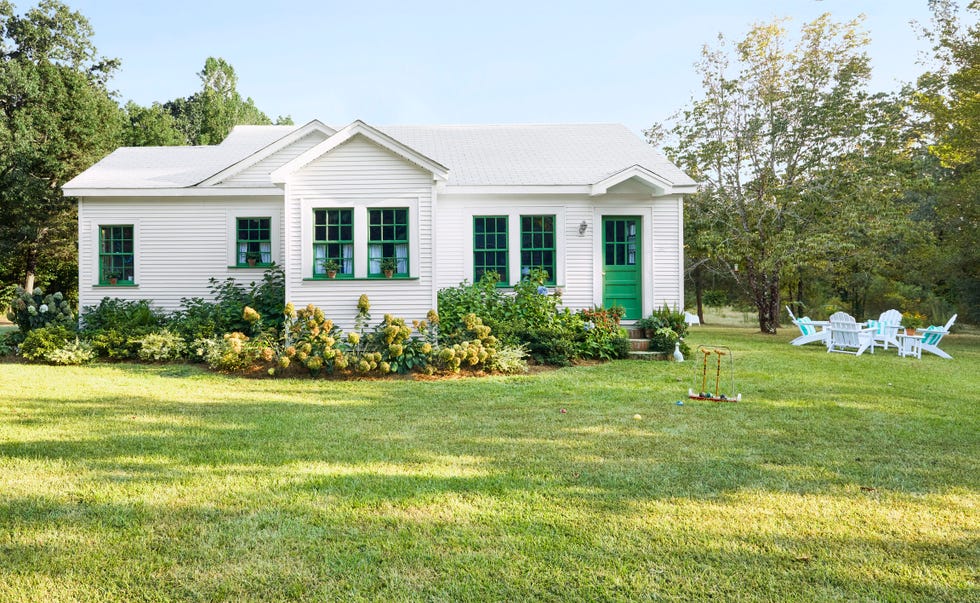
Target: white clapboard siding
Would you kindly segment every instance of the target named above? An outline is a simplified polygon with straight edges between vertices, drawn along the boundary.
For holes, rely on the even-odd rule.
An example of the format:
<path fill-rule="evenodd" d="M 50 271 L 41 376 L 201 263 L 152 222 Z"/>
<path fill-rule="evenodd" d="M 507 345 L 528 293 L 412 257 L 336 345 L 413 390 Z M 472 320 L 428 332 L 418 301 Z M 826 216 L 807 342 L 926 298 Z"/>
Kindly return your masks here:
<path fill-rule="evenodd" d="M 281 265 L 284 257 L 283 240 L 282 200 L 274 198 L 193 199 L 186 198 L 84 198 L 79 201 L 79 299 L 81 307 L 97 304 L 105 296 L 132 300 L 147 299 L 159 308 L 169 311 L 178 309 L 182 297 L 210 297 L 208 286 L 211 277 L 221 280 L 231 277 L 246 283 L 261 280 L 263 268 L 234 268 L 236 250 L 235 219 L 239 217 L 271 217 L 273 260 Z M 134 225 L 135 286 L 99 286 L 98 261 L 99 225 Z"/>
<path fill-rule="evenodd" d="M 287 297 L 297 305 L 313 304 L 319 307 L 342 328 L 350 328 L 357 312 L 357 302 L 360 294 L 367 294 L 371 303 L 372 324 L 388 313 L 410 320 L 423 318 L 434 305 L 432 258 L 432 205 L 433 175 L 427 171 L 360 136 L 357 136 L 296 171 L 286 181 L 287 257 Z M 413 279 L 397 279 L 311 280 L 312 244 L 304 244 L 304 229 L 312 230 L 312 211 L 314 207 L 355 208 L 355 255 L 367 252 L 366 224 L 357 225 L 359 209 L 383 207 L 411 207 L 416 220 L 410 224 L 410 235 L 415 240 L 409 257 Z"/>
<path fill-rule="evenodd" d="M 473 215 L 508 215 L 511 245 L 509 252 L 511 283 L 519 276 L 519 215 L 554 214 L 558 221 L 558 284 L 563 290 L 563 306 L 578 310 L 602 304 L 601 221 L 605 215 L 628 215 L 641 217 L 641 248 L 644 315 L 666 302 L 672 307 L 681 307 L 679 237 L 680 230 L 677 198 L 667 198 L 651 203 L 651 199 L 633 194 L 611 194 L 598 197 L 569 195 L 533 197 L 510 195 L 454 195 L 449 191 L 440 195 L 438 223 L 439 257 L 437 264 L 437 288 L 456 286 L 464 280 L 473 281 L 473 246 L 472 225 Z M 586 226 L 583 235 L 578 234 L 583 221 Z"/>
<path fill-rule="evenodd" d="M 653 204 L 653 297 L 654 307 L 660 307 L 665 303 L 672 308 L 683 309 L 683 293 L 682 284 L 683 264 L 680 221 L 681 217 L 681 199 L 677 197 L 668 197 L 660 199 L 656 199 Z"/>
<path fill-rule="evenodd" d="M 325 140 L 327 136 L 323 132 L 314 131 L 295 142 L 237 173 L 221 182 L 218 186 L 270 186 L 270 173 Z"/>

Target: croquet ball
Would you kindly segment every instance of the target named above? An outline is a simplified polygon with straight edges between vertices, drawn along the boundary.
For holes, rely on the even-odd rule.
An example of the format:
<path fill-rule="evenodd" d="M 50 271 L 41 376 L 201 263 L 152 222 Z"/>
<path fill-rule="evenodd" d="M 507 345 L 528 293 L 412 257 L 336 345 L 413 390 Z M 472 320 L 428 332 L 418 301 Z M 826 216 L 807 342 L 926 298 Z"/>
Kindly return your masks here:
<path fill-rule="evenodd" d="M 725 400 L 727 399 L 726 395 L 722 394 L 720 397 L 721 400 Z"/>
<path fill-rule="evenodd" d="M 560 411 L 561 414 L 565 414 L 567 413 L 567 409 L 563 408 L 561 408 Z"/>
<path fill-rule="evenodd" d="M 678 400 L 677 402 L 676 400 L 676 405 L 682 405 L 684 404 L 682 400 Z"/>
<path fill-rule="evenodd" d="M 633 417 L 634 420 L 641 420 L 642 418 L 643 417 L 639 414 L 634 414 Z"/>

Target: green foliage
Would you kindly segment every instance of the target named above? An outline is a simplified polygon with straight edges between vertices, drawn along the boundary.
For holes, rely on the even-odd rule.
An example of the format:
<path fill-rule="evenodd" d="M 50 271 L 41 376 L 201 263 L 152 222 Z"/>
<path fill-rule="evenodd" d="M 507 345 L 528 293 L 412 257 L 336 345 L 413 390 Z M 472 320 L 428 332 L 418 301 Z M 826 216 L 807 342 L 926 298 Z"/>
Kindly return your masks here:
<path fill-rule="evenodd" d="M 27 334 L 19 348 L 20 354 L 26 359 L 34 361 L 47 361 L 50 354 L 62 348 L 66 347 L 69 342 L 76 339 L 76 332 L 63 325 L 52 325 L 33 329 Z"/>
<path fill-rule="evenodd" d="M 141 360 L 159 362 L 177 360 L 182 358 L 187 348 L 185 341 L 180 335 L 165 329 L 158 332 L 150 333 L 137 340 L 139 347 L 138 356 Z"/>
<path fill-rule="evenodd" d="M 231 278 L 221 281 L 211 278 L 209 288 L 216 301 L 210 309 L 214 333 L 253 332 L 253 324 L 244 318 L 245 307 L 251 307 L 264 318 L 263 327 L 278 331 L 282 326 L 284 319 L 283 310 L 285 306 L 285 277 L 281 267 L 274 265 L 266 269 L 261 282 L 257 283 L 253 281 L 246 286 Z M 193 332 L 198 336 L 203 336 L 209 327 L 206 321 L 201 320 L 206 304 L 193 300 L 185 300 L 187 313 L 180 312 L 175 320 L 177 332 Z"/>
<path fill-rule="evenodd" d="M 17 286 L 14 298 L 7 313 L 7 317 L 18 326 L 20 334 L 24 336 L 34 329 L 52 325 L 62 325 L 74 329 L 76 325 L 75 316 L 63 294 L 59 292 L 45 295 L 41 287 L 35 288 L 31 293 Z"/>
<path fill-rule="evenodd" d="M 151 302 L 147 300 L 127 300 L 104 297 L 97 306 L 87 306 L 82 310 L 81 321 L 82 332 L 91 333 L 109 330 L 116 330 L 122 332 L 144 331 L 155 329 L 162 326 L 167 321 L 164 313 L 154 308 Z"/>
<path fill-rule="evenodd" d="M 619 326 L 625 310 L 621 307 L 614 307 L 610 309 L 598 307 L 578 312 L 584 324 L 584 331 L 579 344 L 579 356 L 586 358 L 609 360 L 626 358 L 630 349 L 629 339 L 624 329 Z"/>
<path fill-rule="evenodd" d="M 505 301 L 505 297 L 496 286 L 499 276 L 494 272 L 486 272 L 478 283 L 471 284 L 466 281 L 457 286 L 440 289 L 437 295 L 440 326 L 440 334 L 445 341 L 454 341 L 457 328 L 462 322 L 463 316 L 473 313 L 481 317 L 484 322 L 493 328 L 502 312 Z"/>
<path fill-rule="evenodd" d="M 252 339 L 240 332 L 234 332 L 225 334 L 215 345 L 207 344 L 201 346 L 205 351 L 204 359 L 211 369 L 226 372 L 242 372 L 254 367 L 256 363 L 262 356 L 263 349 L 267 347 L 263 341 Z"/>
<path fill-rule="evenodd" d="M 98 57 L 92 41 L 93 31 L 85 18 L 58 1 L 46 0 L 22 15 L 16 15 L 10 2 L 0 2 L 0 282 L 22 282 L 32 289 L 35 274 L 39 282 L 70 292 L 77 287 L 77 228 L 74 203 L 61 194 L 61 185 L 115 148 L 121 124 L 120 112 L 105 84 L 118 65 L 118 61 Z"/>
<path fill-rule="evenodd" d="M 290 303 L 284 313 L 286 317 L 286 347 L 280 359 L 279 368 L 285 370 L 293 361 L 306 368 L 315 377 L 321 370 L 329 374 L 347 367 L 349 358 L 344 356 L 344 350 L 340 344 L 341 330 L 335 327 L 333 321 L 327 318 L 322 310 L 310 304 L 306 307 L 294 312 Z"/>
<path fill-rule="evenodd" d="M 489 370 L 504 374 L 518 374 L 528 372 L 527 351 L 523 346 L 516 346 L 501 344 L 496 348 L 496 353 L 490 360 L 488 364 Z"/>
<path fill-rule="evenodd" d="M 121 145 L 126 146 L 168 146 L 183 145 L 188 143 L 183 134 L 178 128 L 176 120 L 161 104 L 156 102 L 148 107 L 143 107 L 130 100 L 124 107 L 125 115 L 125 121 L 121 137 Z"/>
<path fill-rule="evenodd" d="M 726 306 L 729 301 L 727 292 L 720 290 L 709 290 L 704 292 L 703 301 L 704 305 L 716 308 Z"/>
<path fill-rule="evenodd" d="M 662 353 L 669 353 L 674 351 L 676 342 L 681 342 L 681 352 L 686 356 L 690 354 L 690 349 L 683 339 L 687 336 L 688 326 L 684 318 L 684 311 L 669 308 L 666 304 L 650 316 L 637 322 L 637 326 L 652 332 L 650 347 L 651 351 Z"/>
<path fill-rule="evenodd" d="M 142 337 L 155 331 L 156 327 L 150 326 L 142 326 L 123 330 L 114 328 L 110 328 L 83 332 L 91 343 L 93 351 L 100 357 L 112 360 L 129 360 L 137 357 L 141 346 L 140 341 Z"/>
<path fill-rule="evenodd" d="M 167 325 L 168 329 L 179 334 L 188 342 L 219 336 L 222 332 L 215 311 L 216 304 L 199 297 L 181 299 L 181 308 L 170 315 Z"/>
<path fill-rule="evenodd" d="M 59 365 L 78 365 L 85 364 L 92 361 L 95 357 L 92 347 L 88 342 L 81 340 L 76 336 L 73 340 L 69 340 L 65 345 L 50 351 L 45 355 L 44 360 L 50 364 Z"/>

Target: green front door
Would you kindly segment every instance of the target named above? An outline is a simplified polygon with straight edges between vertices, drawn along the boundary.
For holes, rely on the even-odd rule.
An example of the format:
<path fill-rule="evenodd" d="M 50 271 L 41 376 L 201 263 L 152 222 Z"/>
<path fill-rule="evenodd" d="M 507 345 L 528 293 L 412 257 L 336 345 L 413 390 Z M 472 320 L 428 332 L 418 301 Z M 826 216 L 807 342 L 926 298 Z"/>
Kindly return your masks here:
<path fill-rule="evenodd" d="M 641 254 L 640 243 L 640 219 L 636 217 L 620 217 L 604 217 L 602 221 L 603 233 L 603 305 L 608 308 L 617 305 L 625 308 L 624 318 L 630 320 L 642 318 L 642 295 L 640 261 Z"/>

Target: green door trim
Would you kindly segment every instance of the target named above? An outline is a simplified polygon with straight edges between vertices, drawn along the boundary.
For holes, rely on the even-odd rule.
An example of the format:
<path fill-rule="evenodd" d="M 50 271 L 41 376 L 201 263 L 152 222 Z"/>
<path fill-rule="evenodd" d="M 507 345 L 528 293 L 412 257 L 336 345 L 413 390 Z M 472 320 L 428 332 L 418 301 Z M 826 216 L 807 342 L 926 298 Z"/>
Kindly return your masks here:
<path fill-rule="evenodd" d="M 614 305 L 622 306 L 626 311 L 623 319 L 632 320 L 643 318 L 642 279 L 642 220 L 640 216 L 602 215 L 602 233 L 601 253 L 603 281 L 602 292 L 603 306 L 608 308 Z"/>

